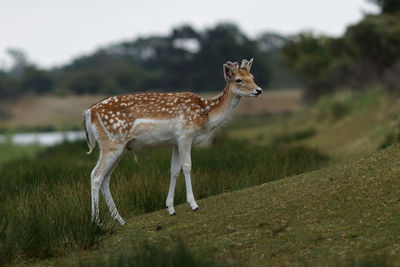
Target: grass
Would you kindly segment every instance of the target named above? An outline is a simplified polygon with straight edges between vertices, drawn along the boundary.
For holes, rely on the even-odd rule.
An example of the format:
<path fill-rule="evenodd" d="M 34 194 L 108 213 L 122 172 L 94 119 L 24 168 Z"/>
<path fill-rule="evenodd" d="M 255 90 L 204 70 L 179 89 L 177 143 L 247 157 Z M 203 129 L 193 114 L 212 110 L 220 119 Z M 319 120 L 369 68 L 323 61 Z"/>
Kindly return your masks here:
<path fill-rule="evenodd" d="M 145 240 L 149 246 L 173 251 L 178 241 L 184 239 L 186 247 L 195 252 L 198 258 L 210 258 L 215 262 L 222 262 L 233 265 L 256 266 L 394 266 L 400 265 L 400 199 L 398 193 L 400 189 L 400 150 L 398 145 L 327 168 L 271 182 L 242 190 L 210 197 L 199 201 L 204 210 L 195 214 L 185 205 L 176 206 L 178 216 L 168 216 L 164 210 L 129 219 L 124 227 L 118 228 L 114 234 L 105 239 L 97 249 L 75 255 L 75 258 L 65 257 L 48 262 L 48 264 L 69 265 L 78 262 L 107 262 L 123 251 L 128 251 L 133 259 L 142 253 L 140 240 Z"/>
<path fill-rule="evenodd" d="M 149 266 L 176 267 L 191 266 L 195 267 L 206 266 L 231 266 L 221 261 L 216 261 L 211 253 L 205 257 L 198 256 L 184 244 L 182 240 L 177 240 L 177 244 L 173 244 L 169 250 L 162 247 L 151 245 L 145 242 L 140 245 L 140 251 L 135 251 L 128 249 L 110 255 L 110 257 L 97 259 L 88 262 L 82 259 L 78 260 L 78 265 L 83 266 L 116 266 L 145 267 Z M 72 265 L 76 265 L 73 262 Z"/>
<path fill-rule="evenodd" d="M 101 227 L 90 223 L 90 187 L 89 175 L 97 159 L 96 155 L 85 156 L 86 146 L 83 142 L 67 143 L 37 152 L 37 157 L 23 157 L 0 165 L 0 264 L 133 266 L 181 266 L 256 265 L 388 266 L 400 264 L 400 235 L 399 180 L 400 174 L 399 147 L 389 145 L 398 142 L 400 102 L 376 89 L 362 94 L 345 93 L 321 99 L 314 107 L 294 113 L 247 115 L 233 121 L 227 129 L 228 135 L 219 136 L 214 147 L 193 150 L 193 188 L 203 210 L 194 214 L 186 204 L 176 206 L 178 216 L 169 217 L 164 207 L 169 181 L 170 149 L 163 149 L 138 153 L 139 162 L 138 166 L 128 155 L 122 159 L 112 178 L 111 187 L 117 206 L 128 223 L 123 227 L 114 225 L 105 206 L 101 200 Z M 185 191 L 182 176 L 177 183 L 176 204 L 185 203 Z M 326 153 L 340 163 L 333 165 Z M 380 147 L 389 148 L 366 155 Z"/>
<path fill-rule="evenodd" d="M 25 145 L 15 145 L 11 143 L 7 141 L 3 143 L 0 143 L 0 165 L 4 163 L 10 162 L 18 159 L 22 157 L 31 158 L 35 156 L 39 151 L 43 149 L 44 148 L 37 144 Z"/>
<path fill-rule="evenodd" d="M 252 118 L 252 123 L 243 127 L 232 127 L 229 132 L 229 136 L 237 139 L 248 140 L 255 144 L 267 145 L 282 142 L 291 142 L 292 144 L 315 148 L 334 159 L 340 161 L 375 151 L 377 148 L 387 146 L 397 142 L 399 129 L 400 98 L 389 94 L 377 88 L 370 88 L 361 92 L 343 92 L 332 95 L 325 96 L 312 106 L 289 114 L 267 115 L 260 115 Z"/>
<path fill-rule="evenodd" d="M 16 132 L 47 131 L 59 131 L 75 129 L 81 129 L 82 125 L 82 111 L 103 98 L 105 96 L 97 95 L 93 96 L 87 95 L 80 96 L 68 95 L 61 96 L 49 95 L 47 96 L 30 96 L 11 103 L 0 102 L 0 106 L 9 111 L 11 117 L 6 120 L 0 120 L 0 133 Z"/>
<path fill-rule="evenodd" d="M 63 255 L 73 250 L 86 249 L 96 246 L 105 235 L 115 227 L 112 222 L 103 200 L 101 203 L 101 219 L 105 226 L 100 228 L 90 222 L 90 182 L 89 175 L 97 159 L 96 155 L 87 156 L 84 142 L 64 144 L 47 149 L 39 153 L 36 158 L 26 158 L 0 165 L 0 212 L 2 216 L 0 220 L 0 258 L 2 263 L 9 263 L 14 260 L 41 259 Z M 279 146 L 251 146 L 244 142 L 238 142 L 220 135 L 216 146 L 206 149 L 194 149 L 192 154 L 193 164 L 193 185 L 195 194 L 198 199 L 259 184 L 322 167 L 327 164 L 328 159 L 316 151 L 301 147 Z M 157 210 L 164 209 L 169 182 L 170 149 L 160 149 L 138 154 L 139 166 L 128 156 L 124 157 L 114 173 L 111 184 L 111 189 L 120 212 L 126 218 Z M 185 202 L 185 191 L 182 176 L 178 181 L 175 200 L 177 204 Z"/>

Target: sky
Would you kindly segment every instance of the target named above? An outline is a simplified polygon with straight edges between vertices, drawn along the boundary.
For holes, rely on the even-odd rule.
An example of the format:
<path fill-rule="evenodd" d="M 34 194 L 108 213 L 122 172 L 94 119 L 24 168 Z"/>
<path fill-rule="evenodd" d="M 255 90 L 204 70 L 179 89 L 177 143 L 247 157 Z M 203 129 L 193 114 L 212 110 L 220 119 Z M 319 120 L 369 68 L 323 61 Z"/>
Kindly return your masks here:
<path fill-rule="evenodd" d="M 148 36 L 154 34 L 168 34 L 173 27 L 185 24 L 189 24 L 198 30 L 213 26 L 219 22 L 233 22 L 245 33 L 250 37 L 255 37 L 263 32 L 270 31 L 285 34 L 294 34 L 301 31 L 311 30 L 319 34 L 324 34 L 336 36 L 343 34 L 347 26 L 360 20 L 365 13 L 376 13 L 378 9 L 366 0 L 250 0 L 243 1 L 229 0 L 170 0 L 166 1 L 144 0 L 14 0 L 0 0 L 0 68 L 6 68 L 12 63 L 6 49 L 11 48 L 19 49 L 25 52 L 29 61 L 43 68 L 53 67 L 68 63 L 75 57 L 90 53 L 103 46 L 122 41 L 132 40 L 140 36 Z"/>

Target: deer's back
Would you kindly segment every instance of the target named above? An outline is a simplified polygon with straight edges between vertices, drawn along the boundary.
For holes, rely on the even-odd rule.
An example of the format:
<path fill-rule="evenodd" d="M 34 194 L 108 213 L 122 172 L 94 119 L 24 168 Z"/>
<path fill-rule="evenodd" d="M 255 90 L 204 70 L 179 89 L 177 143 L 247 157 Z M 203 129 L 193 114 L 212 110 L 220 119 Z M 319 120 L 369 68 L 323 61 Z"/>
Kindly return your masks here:
<path fill-rule="evenodd" d="M 187 133 L 192 134 L 205 126 L 208 120 L 208 110 L 205 104 L 205 100 L 192 93 L 139 93 L 133 94 L 109 97 L 90 107 L 92 122 L 95 126 L 99 137 L 106 138 L 110 141 L 120 143 L 125 143 L 132 140 L 138 147 L 151 146 L 166 143 L 173 143 L 178 135 Z"/>

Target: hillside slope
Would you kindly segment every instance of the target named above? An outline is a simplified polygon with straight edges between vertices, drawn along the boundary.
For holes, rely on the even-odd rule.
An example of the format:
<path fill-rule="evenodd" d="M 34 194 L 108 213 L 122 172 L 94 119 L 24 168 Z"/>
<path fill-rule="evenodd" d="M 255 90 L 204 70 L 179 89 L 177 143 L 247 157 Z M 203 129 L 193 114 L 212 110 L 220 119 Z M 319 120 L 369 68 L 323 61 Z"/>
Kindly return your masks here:
<path fill-rule="evenodd" d="M 357 92 L 341 92 L 323 97 L 313 104 L 286 116 L 276 116 L 269 120 L 261 121 L 257 124 L 253 124 L 246 127 L 239 127 L 229 132 L 230 136 L 236 138 L 250 140 L 258 144 L 264 144 L 289 143 L 314 148 L 337 160 L 350 159 L 375 151 L 384 144 L 400 142 L 400 123 L 399 119 L 400 107 L 400 97 L 390 94 L 378 88 L 367 88 L 363 91 Z"/>
<path fill-rule="evenodd" d="M 57 264 L 76 262 L 78 256 L 80 263 L 109 257 L 121 252 L 134 253 L 144 241 L 152 245 L 168 248 L 176 247 L 177 240 L 181 240 L 193 251 L 205 257 L 215 257 L 216 261 L 228 263 L 241 263 L 247 266 L 262 265 L 322 264 L 343 262 L 372 261 L 383 255 L 384 261 L 399 265 L 400 261 L 400 146 L 393 146 L 355 160 L 325 169 L 287 178 L 256 187 L 208 198 L 198 202 L 202 209 L 198 214 L 191 212 L 186 204 L 177 207 L 178 216 L 169 216 L 164 210 L 129 219 L 124 227 L 116 228 L 116 232 L 104 240 L 101 247 L 57 260 Z"/>

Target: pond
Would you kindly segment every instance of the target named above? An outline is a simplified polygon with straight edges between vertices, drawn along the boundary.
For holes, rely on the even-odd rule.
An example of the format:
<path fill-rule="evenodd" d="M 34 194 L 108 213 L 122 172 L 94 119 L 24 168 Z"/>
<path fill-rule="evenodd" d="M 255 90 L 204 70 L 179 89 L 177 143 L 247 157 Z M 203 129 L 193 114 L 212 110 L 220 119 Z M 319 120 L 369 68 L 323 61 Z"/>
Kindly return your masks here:
<path fill-rule="evenodd" d="M 45 146 L 50 146 L 62 143 L 66 141 L 72 141 L 81 140 L 85 139 L 85 131 L 65 131 L 63 132 L 47 132 L 25 133 L 17 133 L 10 136 L 0 135 L 0 143 L 7 142 L 9 140 L 12 144 L 19 145 L 27 145 L 36 143 L 37 144 Z"/>

